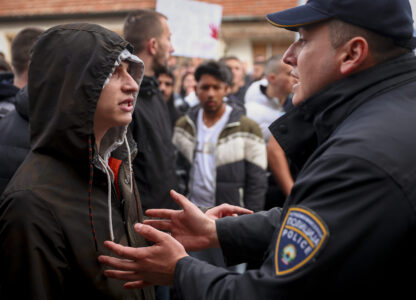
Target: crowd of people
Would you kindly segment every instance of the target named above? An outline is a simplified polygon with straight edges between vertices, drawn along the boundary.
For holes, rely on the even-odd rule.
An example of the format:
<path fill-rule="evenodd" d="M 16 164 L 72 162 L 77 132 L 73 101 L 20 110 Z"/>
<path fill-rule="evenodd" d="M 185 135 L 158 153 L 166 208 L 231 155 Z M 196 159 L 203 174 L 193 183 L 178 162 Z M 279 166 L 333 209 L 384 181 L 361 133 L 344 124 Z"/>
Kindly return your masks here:
<path fill-rule="evenodd" d="M 299 32 L 299 37 L 283 55 L 255 59 L 252 73 L 248 74 L 238 56 L 225 56 L 217 60 L 175 59 L 167 17 L 153 10 L 133 11 L 125 17 L 122 36 L 97 24 L 79 23 L 58 25 L 45 30 L 29 27 L 19 32 L 12 42 L 10 64 L 0 57 L 0 284 L 1 299 L 185 299 L 296 299 L 312 296 L 349 298 L 379 295 L 383 297 L 409 294 L 412 287 L 406 268 L 416 266 L 416 187 L 416 145 L 412 125 L 415 121 L 416 59 L 413 50 L 416 46 L 409 0 L 335 0 L 309 0 L 305 5 L 267 15 L 267 20 L 274 26 Z M 243 269 L 230 267 L 243 264 Z"/>

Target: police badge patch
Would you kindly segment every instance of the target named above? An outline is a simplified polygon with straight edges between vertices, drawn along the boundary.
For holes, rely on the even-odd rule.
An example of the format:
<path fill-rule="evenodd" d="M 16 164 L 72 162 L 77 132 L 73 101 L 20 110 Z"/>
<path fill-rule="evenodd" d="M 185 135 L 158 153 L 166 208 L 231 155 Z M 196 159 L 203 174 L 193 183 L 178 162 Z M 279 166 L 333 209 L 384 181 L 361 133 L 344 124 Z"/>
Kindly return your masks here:
<path fill-rule="evenodd" d="M 325 224 L 314 212 L 302 207 L 291 207 L 288 211 L 279 233 L 276 245 L 275 254 L 275 265 L 276 275 L 284 275 L 296 270 L 304 265 L 317 253 L 324 243 L 327 238 L 329 233 Z"/>

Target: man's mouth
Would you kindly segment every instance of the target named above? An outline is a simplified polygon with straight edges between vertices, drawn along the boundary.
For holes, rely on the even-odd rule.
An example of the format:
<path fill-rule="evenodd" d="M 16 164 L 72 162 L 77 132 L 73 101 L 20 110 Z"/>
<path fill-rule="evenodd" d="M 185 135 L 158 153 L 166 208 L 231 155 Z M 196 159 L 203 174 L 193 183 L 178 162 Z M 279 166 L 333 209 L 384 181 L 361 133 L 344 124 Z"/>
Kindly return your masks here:
<path fill-rule="evenodd" d="M 119 105 L 123 111 L 130 112 L 133 110 L 133 100 L 134 99 L 130 98 L 128 99 L 127 99 L 119 103 Z"/>

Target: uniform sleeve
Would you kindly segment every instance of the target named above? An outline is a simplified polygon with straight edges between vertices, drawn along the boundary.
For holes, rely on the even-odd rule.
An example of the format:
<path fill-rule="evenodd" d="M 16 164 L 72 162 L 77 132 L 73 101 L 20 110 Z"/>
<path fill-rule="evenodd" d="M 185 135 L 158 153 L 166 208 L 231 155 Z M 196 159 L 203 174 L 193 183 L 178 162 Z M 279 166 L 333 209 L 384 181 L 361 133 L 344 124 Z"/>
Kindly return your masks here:
<path fill-rule="evenodd" d="M 411 286 L 412 276 L 405 275 L 408 268 L 414 266 L 414 229 L 415 219 L 414 208 L 405 195 L 402 187 L 380 168 L 362 159 L 349 156 L 327 156 L 315 161 L 300 174 L 286 206 L 288 213 L 283 214 L 281 226 L 269 238 L 269 251 L 260 269 L 238 274 L 212 266 L 189 257 L 184 258 L 177 263 L 175 274 L 175 285 L 183 299 L 213 300 L 218 299 L 306 299 L 319 297 L 324 298 L 335 295 L 341 295 L 353 298 L 357 296 L 367 296 L 397 291 L 397 287 Z M 296 244 L 302 244 L 305 239 L 299 236 L 311 236 L 310 242 L 316 247 L 307 255 L 303 256 Z M 218 224 L 220 242 L 231 236 L 221 227 L 231 226 L 224 220 L 222 224 Z M 302 220 L 316 227 L 322 224 L 328 234 L 324 237 L 315 234 L 318 229 L 308 228 Z M 294 207 L 300 209 L 288 224 L 286 217 Z M 296 230 L 299 235 L 287 235 L 283 240 L 281 233 L 285 230 Z M 287 245 L 298 250 L 294 256 L 284 252 Z M 236 243 L 234 250 L 235 255 L 239 255 L 241 243 Z M 246 232 L 251 236 L 257 231 L 253 232 Z M 237 232 L 237 238 L 243 236 Z M 242 253 L 248 249 L 242 248 Z"/>
<path fill-rule="evenodd" d="M 295 270 L 290 268 L 284 276 L 289 280 L 301 278 L 316 286 L 323 288 L 322 278 L 326 280 L 326 285 L 331 284 L 346 293 L 351 292 L 344 282 L 348 282 L 356 287 L 374 291 L 384 283 L 392 287 L 397 279 L 404 280 L 404 275 L 390 277 L 386 274 L 405 274 L 406 265 L 397 261 L 397 252 L 404 258 L 414 257 L 415 246 L 414 239 L 415 213 L 411 201 L 406 195 L 405 184 L 396 180 L 403 177 L 388 173 L 381 165 L 377 165 L 366 159 L 347 154 L 330 154 L 321 156 L 301 172 L 292 191 L 289 202 L 289 209 L 305 209 L 310 212 L 326 227 L 327 236 L 316 249 L 316 254 L 305 260 L 303 266 Z M 276 243 L 277 257 L 281 254 L 281 250 L 290 243 L 290 238 Z M 284 216 L 281 231 L 291 226 Z"/>
<path fill-rule="evenodd" d="M 276 285 L 276 280 L 274 276 L 259 270 L 248 271 L 243 274 L 228 271 L 227 269 L 216 267 L 192 257 L 185 257 L 177 263 L 175 271 L 175 287 L 180 299 L 189 300 L 199 299 L 200 300 L 217 300 L 221 299 L 234 300 L 273 299 L 284 299 L 285 292 L 284 289 L 279 289 Z"/>
<path fill-rule="evenodd" d="M 65 259 L 63 238 L 59 225 L 51 211 L 44 202 L 27 192 L 19 192 L 2 199 L 0 206 L 0 243 L 1 247 L 0 264 L 2 266 L 0 286 L 0 299 L 58 299 L 65 298 L 62 294 L 64 281 L 63 279 L 68 265 Z"/>
<path fill-rule="evenodd" d="M 237 217 L 229 217 L 218 219 L 216 221 L 216 225 L 218 237 L 227 264 L 232 265 L 244 262 L 261 262 L 269 244 L 270 244 L 270 238 L 274 232 L 278 227 L 280 220 L 281 208 L 274 208 L 269 211 L 260 212 L 250 215 L 244 215 Z"/>

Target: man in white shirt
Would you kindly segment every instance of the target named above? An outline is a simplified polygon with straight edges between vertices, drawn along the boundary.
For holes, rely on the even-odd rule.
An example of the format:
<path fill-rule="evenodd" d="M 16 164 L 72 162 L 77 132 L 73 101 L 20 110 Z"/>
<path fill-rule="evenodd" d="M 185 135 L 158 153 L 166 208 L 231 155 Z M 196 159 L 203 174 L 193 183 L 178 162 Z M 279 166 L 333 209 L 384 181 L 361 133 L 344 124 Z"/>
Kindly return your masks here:
<path fill-rule="evenodd" d="M 248 89 L 245 96 L 245 105 L 248 117 L 255 120 L 259 125 L 267 143 L 270 137 L 270 133 L 268 126 L 274 121 L 282 115 L 290 104 L 288 98 L 292 91 L 292 87 L 294 83 L 294 79 L 290 74 L 292 67 L 283 62 L 281 56 L 273 56 L 267 60 L 265 71 L 266 78 L 252 83 Z"/>
<path fill-rule="evenodd" d="M 267 163 L 266 154 L 266 146 L 259 127 L 256 122 L 246 117 L 242 108 L 226 104 L 223 100 L 227 95 L 232 78 L 232 74 L 226 65 L 212 60 L 199 66 L 194 73 L 197 83 L 196 91 L 200 104 L 190 109 L 187 115 L 177 121 L 174 131 L 173 142 L 177 149 L 187 175 L 188 195 L 191 201 L 200 207 L 211 207 L 224 203 L 245 207 L 254 211 L 258 211 L 264 209 L 265 193 L 267 188 L 266 167 Z M 225 266 L 222 255 L 219 251 L 205 251 L 201 253 L 194 253 L 193 256 L 219 266 Z"/>
<path fill-rule="evenodd" d="M 202 207 L 209 207 L 224 203 L 245 207 L 255 211 L 262 210 L 264 205 L 264 195 L 267 187 L 266 180 L 266 147 L 259 126 L 252 120 L 246 117 L 242 109 L 222 102 L 227 94 L 232 77 L 230 70 L 223 64 L 213 61 L 209 61 L 199 66 L 195 72 L 197 83 L 196 91 L 200 104 L 189 111 L 186 116 L 178 120 L 174 130 L 173 143 L 177 148 L 184 163 L 187 175 L 188 189 L 188 195 L 193 202 Z"/>
<path fill-rule="evenodd" d="M 269 209 L 275 206 L 281 206 L 292 188 L 294 180 L 286 157 L 283 151 L 270 132 L 269 128 L 270 124 L 283 115 L 292 105 L 290 96 L 294 82 L 294 78 L 290 74 L 292 67 L 282 61 L 282 56 L 274 56 L 269 58 L 266 64 L 265 73 L 266 78 L 252 83 L 247 92 L 245 98 L 245 104 L 247 116 L 258 123 L 267 144 L 267 149 L 268 167 L 271 174 L 268 181 L 269 185 L 266 195 L 266 200 L 265 209 Z"/>

